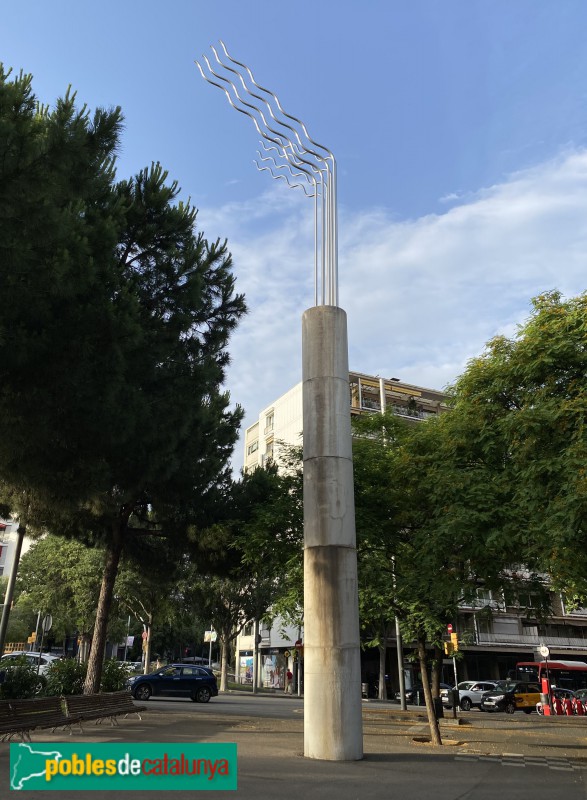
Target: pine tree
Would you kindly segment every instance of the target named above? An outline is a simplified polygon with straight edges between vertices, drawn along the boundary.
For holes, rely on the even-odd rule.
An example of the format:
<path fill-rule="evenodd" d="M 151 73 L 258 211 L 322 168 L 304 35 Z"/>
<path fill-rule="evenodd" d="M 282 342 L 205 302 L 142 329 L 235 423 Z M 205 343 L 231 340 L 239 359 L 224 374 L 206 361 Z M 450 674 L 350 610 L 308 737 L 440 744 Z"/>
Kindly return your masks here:
<path fill-rule="evenodd" d="M 122 122 L 121 110 L 78 110 L 71 91 L 50 111 L 37 105 L 29 76 L 0 74 L 0 290 L 10 314 L 0 321 L 0 486 L 24 524 L 105 546 L 106 555 L 85 691 L 95 691 L 99 684 L 107 621 L 119 560 L 125 547 L 141 553 L 134 540 L 153 535 L 182 537 L 194 523 L 210 518 L 218 487 L 228 476 L 228 463 L 242 414 L 223 389 L 229 336 L 245 309 L 243 297 L 235 293 L 231 259 L 225 242 L 209 242 L 195 230 L 196 209 L 178 201 L 179 188 L 156 163 L 128 181 L 116 182 L 114 163 Z"/>

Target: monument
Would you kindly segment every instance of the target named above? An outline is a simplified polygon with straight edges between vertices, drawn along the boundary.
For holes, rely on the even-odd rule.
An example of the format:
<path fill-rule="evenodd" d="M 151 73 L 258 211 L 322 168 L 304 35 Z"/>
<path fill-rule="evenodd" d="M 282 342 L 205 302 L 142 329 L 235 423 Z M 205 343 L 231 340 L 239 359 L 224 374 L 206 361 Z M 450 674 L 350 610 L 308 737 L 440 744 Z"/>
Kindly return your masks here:
<path fill-rule="evenodd" d="M 304 756 L 327 760 L 357 760 L 363 758 L 359 625 L 355 519 L 349 398 L 347 325 L 345 312 L 338 304 L 336 160 L 328 149 L 311 138 L 303 121 L 285 112 L 276 95 L 256 82 L 249 67 L 233 58 L 221 41 L 222 56 L 213 46 L 214 64 L 205 56 L 196 63 L 204 79 L 224 92 L 231 106 L 251 119 L 262 140 L 257 169 L 266 170 L 276 179 L 285 179 L 291 188 L 300 187 L 314 202 L 314 306 L 305 311 L 302 318 L 304 509 Z"/>

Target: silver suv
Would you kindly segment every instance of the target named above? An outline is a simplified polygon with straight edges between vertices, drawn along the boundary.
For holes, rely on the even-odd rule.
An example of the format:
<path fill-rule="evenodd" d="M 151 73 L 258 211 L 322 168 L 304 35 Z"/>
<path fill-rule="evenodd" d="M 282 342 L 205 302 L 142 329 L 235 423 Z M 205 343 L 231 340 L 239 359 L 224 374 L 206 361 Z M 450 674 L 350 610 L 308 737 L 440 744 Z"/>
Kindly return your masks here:
<path fill-rule="evenodd" d="M 497 681 L 465 681 L 459 683 L 457 687 L 459 694 L 459 706 L 462 711 L 468 711 L 473 707 L 480 707 L 482 696 L 484 692 L 493 690 L 497 686 Z M 452 690 L 441 690 L 441 697 L 443 704 L 448 708 L 452 708 L 453 699 Z"/>

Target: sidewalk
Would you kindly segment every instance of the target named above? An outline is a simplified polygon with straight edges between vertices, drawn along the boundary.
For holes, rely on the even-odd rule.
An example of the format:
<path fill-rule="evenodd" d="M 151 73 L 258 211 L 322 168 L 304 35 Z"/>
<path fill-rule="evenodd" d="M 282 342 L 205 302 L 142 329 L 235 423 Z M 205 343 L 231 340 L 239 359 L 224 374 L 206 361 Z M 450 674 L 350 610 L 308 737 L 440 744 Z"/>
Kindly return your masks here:
<path fill-rule="evenodd" d="M 66 741 L 95 742 L 236 742 L 238 747 L 238 792 L 164 792 L 172 800 L 194 799 L 201 795 L 215 797 L 227 795 L 244 800 L 276 797 L 282 800 L 329 798 L 340 800 L 363 800 L 396 797 L 402 800 L 418 800 L 434 796 L 436 800 L 451 800 L 458 797 L 509 797 L 504 792 L 504 775 L 510 782 L 512 770 L 506 773 L 502 764 L 526 767 L 524 785 L 533 791 L 528 795 L 517 785 L 515 798 L 553 797 L 552 769 L 565 770 L 581 785 L 581 798 L 585 797 L 580 768 L 587 760 L 587 719 L 570 718 L 559 721 L 536 716 L 526 718 L 468 713 L 464 724 L 456 726 L 450 718 L 441 723 L 444 747 L 435 747 L 419 741 L 426 738 L 428 731 L 427 719 L 421 710 L 400 711 L 397 707 L 364 704 L 363 713 L 365 759 L 359 762 L 325 762 L 303 758 L 303 711 L 294 708 L 291 719 L 215 714 L 212 702 L 209 706 L 194 708 L 179 702 L 173 711 L 158 709 L 154 702 L 143 715 L 142 721 L 135 717 L 124 719 L 115 727 L 105 724 L 86 727 L 85 735 L 42 732 L 33 735 L 33 743 Z M 3 742 L 0 746 L 0 796 L 4 797 L 9 785 L 8 745 Z M 76 792 L 75 798 L 114 800 L 111 792 Z M 466 794 L 482 779 L 488 795 Z M 17 797 L 36 798 L 38 793 L 22 791 Z M 564 800 L 571 800 L 575 796 L 567 792 Z M 535 775 L 539 766 L 548 768 Z"/>

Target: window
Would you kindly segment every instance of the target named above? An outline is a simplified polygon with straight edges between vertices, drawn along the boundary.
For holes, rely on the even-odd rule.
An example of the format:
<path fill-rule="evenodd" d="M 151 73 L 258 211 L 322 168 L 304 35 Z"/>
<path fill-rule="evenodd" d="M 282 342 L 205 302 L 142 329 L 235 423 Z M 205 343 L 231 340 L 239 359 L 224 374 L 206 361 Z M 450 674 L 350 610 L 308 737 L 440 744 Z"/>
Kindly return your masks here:
<path fill-rule="evenodd" d="M 258 450 L 259 444 L 258 440 L 256 440 L 250 444 L 247 449 L 247 455 L 251 455 Z"/>
<path fill-rule="evenodd" d="M 243 633 L 244 636 L 249 636 L 253 635 L 253 623 L 251 622 L 252 623 L 248 623 L 244 626 Z"/>
<path fill-rule="evenodd" d="M 483 588 L 477 588 L 476 593 L 476 600 L 475 605 L 483 607 L 491 604 L 492 600 L 492 596 L 491 591 Z"/>
<path fill-rule="evenodd" d="M 274 428 L 274 412 L 272 411 L 266 415 L 265 420 L 265 426 L 264 433 L 266 434 L 271 432 Z"/>
<path fill-rule="evenodd" d="M 486 617 L 478 617 L 477 622 L 479 633 L 488 635 L 493 633 L 493 627 L 492 620 Z"/>
<path fill-rule="evenodd" d="M 199 676 L 203 676 L 208 677 L 208 673 L 207 673 L 199 667 L 195 667 L 189 666 L 191 667 L 182 667 L 182 675 L 185 677 Z"/>

